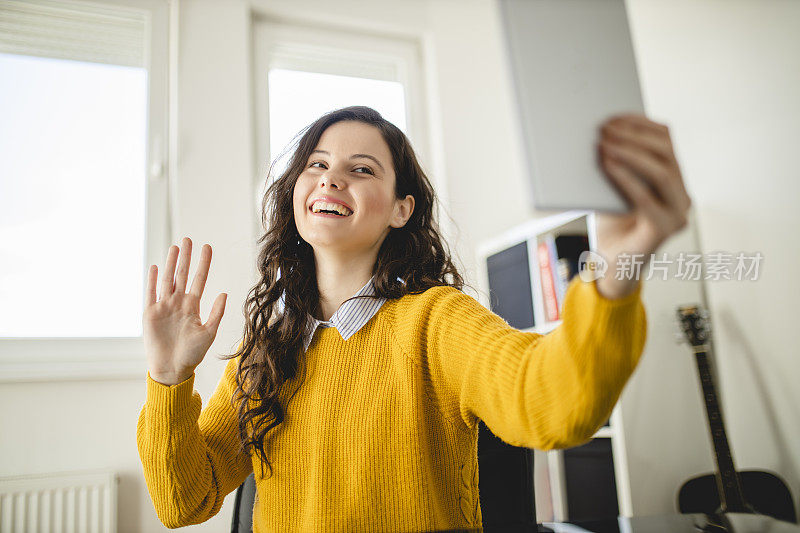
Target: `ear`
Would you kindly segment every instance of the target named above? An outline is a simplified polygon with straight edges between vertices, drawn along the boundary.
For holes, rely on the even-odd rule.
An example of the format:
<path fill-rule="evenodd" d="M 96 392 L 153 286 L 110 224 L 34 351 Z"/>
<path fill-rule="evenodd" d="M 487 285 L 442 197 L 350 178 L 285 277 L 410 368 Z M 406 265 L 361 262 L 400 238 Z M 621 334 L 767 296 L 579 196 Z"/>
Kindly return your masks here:
<path fill-rule="evenodd" d="M 415 203 L 414 197 L 412 195 L 408 195 L 403 199 L 395 200 L 395 207 L 393 217 L 390 225 L 395 228 L 399 228 L 404 226 L 410 218 L 413 212 Z"/>

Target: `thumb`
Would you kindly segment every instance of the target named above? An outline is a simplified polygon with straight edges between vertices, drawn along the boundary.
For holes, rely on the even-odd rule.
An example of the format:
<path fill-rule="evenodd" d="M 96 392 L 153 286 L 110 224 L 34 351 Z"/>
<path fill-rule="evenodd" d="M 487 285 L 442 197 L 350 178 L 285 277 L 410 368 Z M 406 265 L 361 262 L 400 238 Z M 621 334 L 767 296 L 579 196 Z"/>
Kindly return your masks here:
<path fill-rule="evenodd" d="M 208 320 L 204 325 L 204 327 L 210 330 L 213 334 L 215 336 L 223 315 L 226 301 L 227 301 L 227 293 L 221 293 L 215 300 L 210 313 Z"/>

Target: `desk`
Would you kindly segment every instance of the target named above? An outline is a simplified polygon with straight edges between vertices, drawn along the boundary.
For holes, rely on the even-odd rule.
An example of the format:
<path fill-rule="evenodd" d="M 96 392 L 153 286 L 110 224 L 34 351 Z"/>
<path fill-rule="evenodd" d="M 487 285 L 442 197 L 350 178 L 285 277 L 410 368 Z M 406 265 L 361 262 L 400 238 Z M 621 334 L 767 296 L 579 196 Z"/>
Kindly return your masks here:
<path fill-rule="evenodd" d="M 738 513 L 726 513 L 719 515 L 691 514 L 679 514 L 627 517 L 620 517 L 614 519 L 591 521 L 580 521 L 560 523 L 546 522 L 535 526 L 505 527 L 501 531 L 497 528 L 490 527 L 457 531 L 464 531 L 490 533 L 704 533 L 800 533 L 800 525 L 774 519 L 769 516 Z"/>
<path fill-rule="evenodd" d="M 671 533 L 691 532 L 738 533 L 800 533 L 800 525 L 782 521 L 763 515 L 736 513 L 726 513 L 719 515 L 691 514 L 680 514 L 630 517 L 620 517 L 616 520 L 582 521 L 567 523 L 545 523 L 540 525 L 539 532 L 551 531 L 557 533 Z"/>

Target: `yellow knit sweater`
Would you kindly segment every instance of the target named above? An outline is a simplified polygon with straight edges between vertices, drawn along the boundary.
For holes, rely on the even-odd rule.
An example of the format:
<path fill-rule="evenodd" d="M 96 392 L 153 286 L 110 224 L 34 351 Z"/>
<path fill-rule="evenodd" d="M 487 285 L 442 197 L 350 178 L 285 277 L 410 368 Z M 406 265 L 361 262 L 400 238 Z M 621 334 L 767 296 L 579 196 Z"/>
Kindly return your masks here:
<path fill-rule="evenodd" d="M 203 410 L 201 396 L 193 389 L 194 375 L 178 385 L 166 386 L 146 377 L 146 401 L 138 418 L 137 443 L 146 482 L 159 519 L 169 528 L 201 523 L 219 512 L 225 496 L 236 489 L 251 472 L 255 472 L 257 492 L 253 514 L 254 532 L 427 531 L 481 526 L 477 461 L 478 418 L 496 435 L 512 445 L 548 450 L 583 445 L 608 418 L 643 351 L 646 335 L 646 317 L 639 283 L 635 292 L 618 300 L 605 299 L 593 283 L 574 277 L 568 288 L 563 306 L 563 323 L 547 335 L 518 331 L 467 294 L 451 287 L 433 287 L 422 293 L 387 301 L 373 318 L 346 342 L 335 328 L 320 328 L 302 361 L 306 368 L 305 380 L 289 404 L 284 423 L 270 431 L 268 454 L 274 473 L 262 479 L 258 456 L 239 455 L 236 413 L 230 403 L 238 358 L 230 360 L 216 389 Z"/>

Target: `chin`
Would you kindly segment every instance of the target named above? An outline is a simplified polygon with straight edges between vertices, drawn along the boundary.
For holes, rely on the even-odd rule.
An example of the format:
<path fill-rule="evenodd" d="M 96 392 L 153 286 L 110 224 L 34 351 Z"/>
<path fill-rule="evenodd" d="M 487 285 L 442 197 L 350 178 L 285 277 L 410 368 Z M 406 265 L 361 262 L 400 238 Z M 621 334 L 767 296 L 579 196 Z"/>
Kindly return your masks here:
<path fill-rule="evenodd" d="M 307 239 L 302 233 L 300 237 L 315 249 L 334 249 L 345 248 L 351 240 L 347 235 L 338 237 L 331 235 L 321 235 L 317 234 L 308 236 Z"/>

